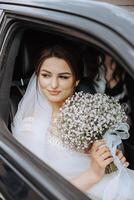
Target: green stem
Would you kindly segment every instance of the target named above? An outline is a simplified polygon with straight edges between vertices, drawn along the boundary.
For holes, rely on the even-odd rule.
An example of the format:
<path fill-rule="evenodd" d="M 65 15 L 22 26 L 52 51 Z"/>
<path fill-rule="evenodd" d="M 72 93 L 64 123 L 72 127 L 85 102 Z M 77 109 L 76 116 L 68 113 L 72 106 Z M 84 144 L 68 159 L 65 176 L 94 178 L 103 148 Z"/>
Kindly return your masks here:
<path fill-rule="evenodd" d="M 113 162 L 109 164 L 105 169 L 105 174 L 109 174 L 113 172 L 117 171 L 117 167 L 116 166 Z"/>

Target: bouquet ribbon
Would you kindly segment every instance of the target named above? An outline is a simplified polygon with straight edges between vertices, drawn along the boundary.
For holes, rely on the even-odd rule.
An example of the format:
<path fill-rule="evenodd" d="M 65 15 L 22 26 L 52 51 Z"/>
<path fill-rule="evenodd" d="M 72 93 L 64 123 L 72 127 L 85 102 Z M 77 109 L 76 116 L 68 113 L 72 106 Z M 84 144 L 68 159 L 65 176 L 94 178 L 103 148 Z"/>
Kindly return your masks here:
<path fill-rule="evenodd" d="M 120 123 L 115 129 L 109 130 L 105 133 L 104 137 L 105 141 L 106 139 L 107 145 L 109 148 L 114 159 L 114 163 L 117 167 L 120 170 L 122 167 L 123 166 L 121 162 L 116 155 L 116 150 L 119 144 L 120 145 L 122 143 L 122 139 L 128 139 L 129 137 L 129 132 L 128 134 L 129 129 L 129 125 L 126 123 Z"/>
<path fill-rule="evenodd" d="M 114 178 L 110 180 L 106 188 L 105 189 L 103 197 L 103 200 L 124 200 L 129 199 L 127 195 L 131 193 L 130 189 L 131 181 L 130 177 L 128 173 L 128 170 L 122 163 L 116 155 L 116 150 L 119 144 L 120 145 L 122 143 L 122 139 L 127 139 L 129 136 L 128 129 L 129 131 L 129 125 L 125 123 L 120 123 L 115 129 L 109 130 L 105 133 L 104 138 L 106 141 L 109 148 L 114 159 L 114 163 L 117 167 L 118 169 L 117 174 Z"/>

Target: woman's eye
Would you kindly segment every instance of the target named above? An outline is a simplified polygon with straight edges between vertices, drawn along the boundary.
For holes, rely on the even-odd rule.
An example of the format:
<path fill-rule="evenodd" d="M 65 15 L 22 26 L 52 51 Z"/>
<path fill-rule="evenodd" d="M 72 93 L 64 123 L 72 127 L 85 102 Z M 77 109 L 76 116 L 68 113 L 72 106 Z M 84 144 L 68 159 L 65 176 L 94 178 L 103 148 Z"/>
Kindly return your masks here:
<path fill-rule="evenodd" d="M 59 78 L 64 79 L 68 79 L 70 77 L 66 76 L 59 76 Z"/>
<path fill-rule="evenodd" d="M 48 78 L 51 76 L 48 74 L 42 74 L 43 77 Z"/>

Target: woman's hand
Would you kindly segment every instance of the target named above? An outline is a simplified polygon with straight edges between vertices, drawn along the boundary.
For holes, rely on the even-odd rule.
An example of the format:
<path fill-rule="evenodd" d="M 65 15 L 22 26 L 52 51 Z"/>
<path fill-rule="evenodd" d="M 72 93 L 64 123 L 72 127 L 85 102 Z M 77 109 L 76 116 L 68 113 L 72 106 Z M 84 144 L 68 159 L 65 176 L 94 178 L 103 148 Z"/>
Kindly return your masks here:
<path fill-rule="evenodd" d="M 92 173 L 93 171 L 95 178 L 96 176 L 96 181 L 99 181 L 103 176 L 104 175 L 106 166 L 110 164 L 112 161 L 113 163 L 113 158 L 109 149 L 106 145 L 106 142 L 103 140 L 99 140 L 95 142 L 94 142 L 91 148 L 88 153 L 90 154 L 91 160 L 91 165 Z"/>
<path fill-rule="evenodd" d="M 85 152 L 87 155 L 88 153 L 91 158 L 91 164 L 89 168 L 79 176 L 71 180 L 72 184 L 76 186 L 79 189 L 85 192 L 88 190 L 95 184 L 99 181 L 100 181 L 103 176 L 104 175 L 106 166 L 110 164 L 113 160 L 113 158 L 110 152 L 108 147 L 106 146 L 106 142 L 103 140 L 99 140 L 95 142 L 94 142 L 91 148 L 90 149 L 86 149 Z M 128 164 L 128 163 L 120 150 L 117 150 L 116 153 L 118 157 L 121 161 L 127 168 Z"/>
<path fill-rule="evenodd" d="M 106 145 L 106 142 L 103 140 L 99 140 L 95 142 L 94 143 L 89 151 L 86 152 L 87 154 L 88 152 L 91 158 L 91 169 L 94 174 L 95 178 L 96 176 L 96 181 L 99 181 L 103 176 L 104 175 L 106 166 L 108 166 L 112 161 L 113 163 L 113 158 L 111 153 L 109 149 Z M 121 162 L 125 165 L 123 166 L 128 167 L 129 164 L 126 160 L 126 159 L 122 153 L 122 151 L 118 149 L 116 150 L 116 154 Z"/>

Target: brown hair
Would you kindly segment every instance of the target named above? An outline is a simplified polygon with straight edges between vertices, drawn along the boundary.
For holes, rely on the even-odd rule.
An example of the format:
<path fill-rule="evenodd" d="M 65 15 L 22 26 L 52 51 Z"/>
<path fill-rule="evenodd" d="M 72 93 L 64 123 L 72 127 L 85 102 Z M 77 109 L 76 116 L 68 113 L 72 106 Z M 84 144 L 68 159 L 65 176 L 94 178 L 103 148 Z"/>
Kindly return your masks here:
<path fill-rule="evenodd" d="M 68 64 L 72 72 L 75 77 L 76 80 L 79 80 L 83 74 L 83 64 L 81 59 L 79 55 L 78 57 L 78 52 L 72 47 L 56 45 L 49 47 L 42 51 L 41 56 L 38 62 L 37 66 L 35 70 L 36 75 L 38 76 L 40 71 L 40 69 L 44 61 L 49 58 L 54 57 L 56 57 L 65 60 Z"/>

